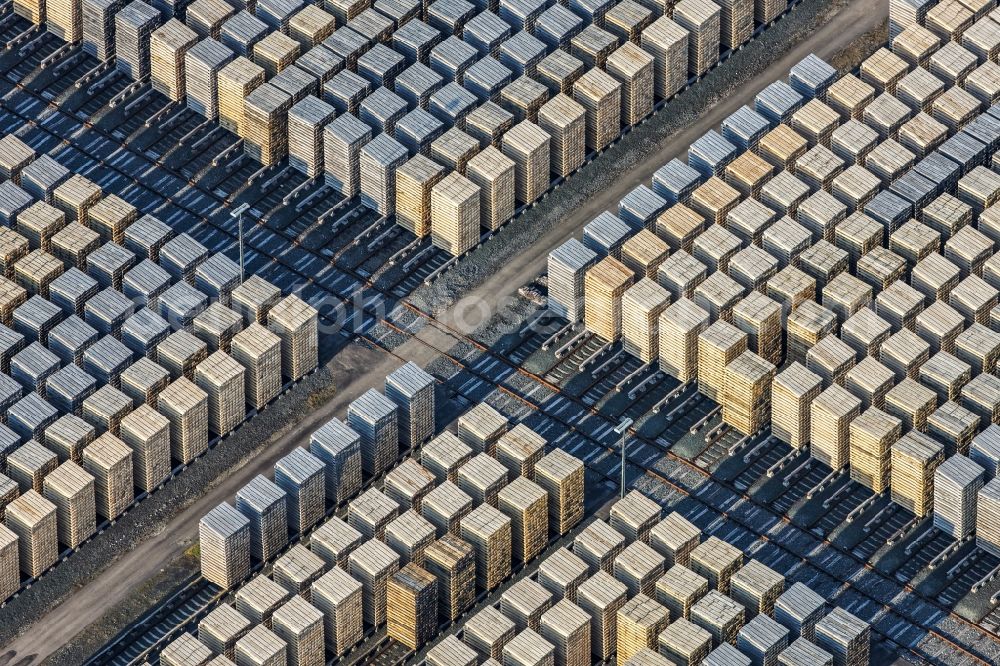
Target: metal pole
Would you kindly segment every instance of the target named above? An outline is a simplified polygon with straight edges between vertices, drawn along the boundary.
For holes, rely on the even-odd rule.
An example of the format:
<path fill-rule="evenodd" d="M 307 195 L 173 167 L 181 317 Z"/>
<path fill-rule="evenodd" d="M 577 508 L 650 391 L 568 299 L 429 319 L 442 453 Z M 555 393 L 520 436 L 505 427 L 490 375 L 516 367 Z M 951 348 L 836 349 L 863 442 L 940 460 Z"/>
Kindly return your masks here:
<path fill-rule="evenodd" d="M 624 498 L 626 491 L 626 478 L 627 442 L 628 430 L 634 423 L 633 419 L 626 417 L 619 422 L 614 431 L 621 436 L 621 440 L 620 444 L 621 450 L 621 469 L 620 496 Z"/>
<path fill-rule="evenodd" d="M 245 279 L 245 265 L 243 215 L 249 208 L 249 204 L 243 203 L 231 212 L 230 216 L 237 219 L 238 229 L 238 246 L 239 258 L 240 274 L 241 284 Z"/>
<path fill-rule="evenodd" d="M 620 497 L 624 498 L 626 491 L 626 444 L 627 432 L 623 432 L 621 438 L 621 474 L 620 493 Z"/>
<path fill-rule="evenodd" d="M 239 258 L 241 282 L 242 284 L 245 280 L 245 271 L 244 248 L 243 217 L 242 211 L 239 216 L 239 228 L 238 232 L 239 252 Z"/>

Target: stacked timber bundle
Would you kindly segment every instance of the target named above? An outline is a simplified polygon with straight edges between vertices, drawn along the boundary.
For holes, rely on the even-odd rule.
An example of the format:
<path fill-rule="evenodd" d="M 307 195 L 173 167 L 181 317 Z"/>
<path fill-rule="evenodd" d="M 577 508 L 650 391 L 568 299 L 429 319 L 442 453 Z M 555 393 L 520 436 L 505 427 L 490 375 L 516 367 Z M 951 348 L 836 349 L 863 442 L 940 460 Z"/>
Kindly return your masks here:
<path fill-rule="evenodd" d="M 443 432 L 421 448 L 421 456 L 420 461 L 423 467 L 433 474 L 439 483 L 446 481 L 457 482 L 457 469 L 471 459 L 473 451 L 453 434 L 449 432 Z"/>
<path fill-rule="evenodd" d="M 733 309 L 744 297 L 746 293 L 744 286 L 724 273 L 716 270 L 694 290 L 693 302 L 710 314 L 710 320 L 723 320 L 731 323 Z"/>
<path fill-rule="evenodd" d="M 609 521 L 612 528 L 625 535 L 630 543 L 636 541 L 648 542 L 650 530 L 660 521 L 661 511 L 659 505 L 637 490 L 632 490 L 623 498 L 613 504 L 611 508 Z"/>
<path fill-rule="evenodd" d="M 187 331 L 181 330 L 171 334 L 156 347 L 157 359 L 160 365 L 167 369 L 173 378 L 185 377 L 193 381 L 196 366 L 208 356 L 207 349 L 207 344 L 197 338 Z"/>
<path fill-rule="evenodd" d="M 170 475 L 170 438 L 169 421 L 148 405 L 140 405 L 137 409 L 124 417 L 120 425 L 120 436 L 123 442 L 131 448 L 133 453 L 133 478 L 136 486 L 148 492 L 153 490 Z"/>
<path fill-rule="evenodd" d="M 301 544 L 296 544 L 273 564 L 272 577 L 274 581 L 293 595 L 300 596 L 308 602 L 311 598 L 311 588 L 313 583 L 321 577 L 325 568 L 325 562 L 317 555 L 313 553 Z"/>
<path fill-rule="evenodd" d="M 877 94 L 881 95 L 882 93 L 895 94 L 897 84 L 906 74 L 909 68 L 904 60 L 887 49 L 881 48 L 861 63 L 860 69 L 861 79 L 875 88 Z"/>
<path fill-rule="evenodd" d="M 565 94 L 559 93 L 541 107 L 538 112 L 537 121 L 540 128 L 550 135 L 551 172 L 565 178 L 583 164 L 586 151 L 586 112 L 585 108 Z"/>
<path fill-rule="evenodd" d="M 344 519 L 332 518 L 316 529 L 310 536 L 310 549 L 312 553 L 320 557 L 327 565 L 329 569 L 346 571 L 348 567 L 348 556 L 363 540 L 361 533 L 349 526 Z"/>
<path fill-rule="evenodd" d="M 95 500 L 98 515 L 111 521 L 121 514 L 133 500 L 133 471 L 132 452 L 121 440 L 109 433 L 105 433 L 84 449 L 82 456 L 83 468 L 95 479 Z"/>
<path fill-rule="evenodd" d="M 795 448 L 800 448 L 810 442 L 810 418 L 811 404 L 822 392 L 822 378 L 797 362 L 793 362 L 790 366 L 775 376 L 772 385 L 772 406 L 771 417 L 773 435 Z"/>
<path fill-rule="evenodd" d="M 657 19 L 642 31 L 640 42 L 642 48 L 654 57 L 654 90 L 656 97 L 667 100 L 687 84 L 689 32 L 665 15 Z"/>
<path fill-rule="evenodd" d="M 396 170 L 396 218 L 398 223 L 418 237 L 422 237 L 430 233 L 430 211 L 431 191 L 437 183 L 443 179 L 446 173 L 444 168 L 428 158 L 418 154 Z"/>
<path fill-rule="evenodd" d="M 476 246 L 479 240 L 480 208 L 480 188 L 469 180 L 456 172 L 452 172 L 431 188 L 431 235 L 433 244 L 443 249 L 453 256 L 460 256 Z"/>
<path fill-rule="evenodd" d="M 925 157 L 944 142 L 947 137 L 948 129 L 945 125 L 939 122 L 926 113 L 921 112 L 905 123 L 898 130 L 897 139 L 901 145 L 908 149 L 921 158 Z"/>
<path fill-rule="evenodd" d="M 237 641 L 249 632 L 252 626 L 251 622 L 237 611 L 231 604 L 224 603 L 219 605 L 198 623 L 198 639 L 214 652 L 228 659 L 235 658 L 235 646 Z"/>
<path fill-rule="evenodd" d="M 904 278 L 907 265 L 904 259 L 898 255 L 882 247 L 875 247 L 857 260 L 857 277 L 870 285 L 876 294 L 896 281 Z"/>
<path fill-rule="evenodd" d="M 585 299 L 584 318 L 587 329 L 604 339 L 610 341 L 616 340 L 622 333 L 622 298 L 625 292 L 634 282 L 634 274 L 625 265 L 611 257 L 606 257 L 586 272 L 584 292 Z"/>
<path fill-rule="evenodd" d="M 806 353 L 805 363 L 807 368 L 823 378 L 823 386 L 830 386 L 834 384 L 842 386 L 846 375 L 854 366 L 856 353 L 852 347 L 842 340 L 834 335 L 828 335 L 811 347 Z"/>
<path fill-rule="evenodd" d="M 533 630 L 528 629 L 520 632 L 517 636 L 504 646 L 503 653 L 503 666 L 544 666 L 554 664 L 555 647 Z"/>
<path fill-rule="evenodd" d="M 217 77 L 217 88 L 219 124 L 224 128 L 242 137 L 248 135 L 245 114 L 245 99 L 251 92 L 265 82 L 265 70 L 242 55 L 233 60 L 219 71 Z"/>
<path fill-rule="evenodd" d="M 359 160 L 360 188 L 360 200 L 363 205 L 381 215 L 391 215 L 395 209 L 395 170 L 407 160 L 407 152 L 404 147 L 385 133 L 381 133 L 361 148 Z"/>
<path fill-rule="evenodd" d="M 781 318 L 781 306 L 758 291 L 751 291 L 748 296 L 735 305 L 733 309 L 733 324 L 748 336 L 747 344 L 749 349 L 766 361 L 776 365 L 782 359 Z"/>
<path fill-rule="evenodd" d="M 434 486 L 434 476 L 413 459 L 409 457 L 386 475 L 384 482 L 384 493 L 404 509 L 412 509 L 418 512 L 420 511 L 422 499 Z"/>
<path fill-rule="evenodd" d="M 502 659 L 502 653 L 504 645 L 514 638 L 517 632 L 517 627 L 513 621 L 493 606 L 487 606 L 470 618 L 463 627 L 463 640 L 465 644 L 475 650 L 479 655 L 493 660 Z"/>
<path fill-rule="evenodd" d="M 733 360 L 748 349 L 748 334 L 720 319 L 707 328 L 698 338 L 698 378 L 699 392 L 720 403 L 722 403 L 725 383 L 725 368 Z"/>
<path fill-rule="evenodd" d="M 808 151 L 808 141 L 786 125 L 780 124 L 761 139 L 758 148 L 758 152 L 762 158 L 776 168 L 788 170 L 793 172 L 796 161 Z"/>
<path fill-rule="evenodd" d="M 835 385 L 828 388 L 813 400 L 810 410 L 810 439 L 812 456 L 835 470 L 842 468 L 847 463 L 850 450 L 850 424 L 859 416 L 861 409 L 861 401 L 839 386 Z"/>
<path fill-rule="evenodd" d="M 96 531 L 94 478 L 77 464 L 71 461 L 66 461 L 46 475 L 43 484 L 43 496 L 56 506 L 59 542 L 74 549 Z"/>
<path fill-rule="evenodd" d="M 829 147 L 834 154 L 848 164 L 863 165 L 867 156 L 875 149 L 879 141 L 879 135 L 876 130 L 852 118 L 832 132 Z M 832 184 L 832 177 L 829 183 L 824 183 L 824 189 L 829 191 Z"/>
<path fill-rule="evenodd" d="M 659 349 L 660 369 L 683 382 L 689 381 L 697 376 L 698 368 L 698 340 L 702 333 L 708 328 L 710 321 L 708 313 L 687 299 L 681 299 L 665 309 L 659 319 Z"/>
<path fill-rule="evenodd" d="M 548 492 L 550 531 L 560 534 L 564 534 L 582 520 L 584 503 L 584 469 L 582 461 L 558 449 L 546 455 L 535 465 L 535 482 Z"/>
<path fill-rule="evenodd" d="M 173 458 L 183 463 L 189 462 L 207 449 L 208 433 L 208 395 L 187 378 L 181 377 L 161 391 L 157 399 L 157 410 L 170 421 L 171 453 Z"/>
<path fill-rule="evenodd" d="M 750 560 L 746 565 L 732 576 L 730 596 L 745 608 L 749 619 L 758 615 L 773 616 L 775 602 L 785 590 L 785 577 L 756 560 Z"/>
<path fill-rule="evenodd" d="M 602 571 L 610 575 L 613 571 L 613 560 L 624 550 L 626 543 L 626 538 L 619 532 L 602 520 L 595 520 L 576 536 L 573 543 L 573 553 L 587 562 L 592 573 Z"/>
<path fill-rule="evenodd" d="M 52 205 L 64 213 L 68 222 L 86 223 L 88 209 L 98 202 L 102 196 L 102 189 L 97 184 L 86 178 L 77 174 L 74 174 L 56 188 L 53 193 L 53 201 Z"/>
<path fill-rule="evenodd" d="M 357 530 L 367 539 L 373 539 L 384 540 L 386 526 L 398 516 L 399 508 L 397 503 L 375 488 L 369 488 L 366 492 L 353 500 L 348 506 L 348 521 L 350 526 Z"/>
<path fill-rule="evenodd" d="M 464 131 L 479 141 L 482 149 L 490 145 L 499 150 L 502 145 L 502 137 L 514 124 L 514 118 L 512 114 L 493 102 L 487 102 L 480 105 L 466 116 Z"/>
<path fill-rule="evenodd" d="M 540 622 L 540 634 L 555 646 L 555 658 L 559 663 L 568 666 L 587 666 L 591 661 L 591 617 L 572 601 L 565 599 L 558 602 L 543 615 Z"/>
<path fill-rule="evenodd" d="M 229 353 L 233 337 L 243 329 L 243 320 L 241 316 L 216 300 L 194 318 L 193 327 L 193 334 L 206 343 L 211 351 L 221 351 Z"/>
<path fill-rule="evenodd" d="M 399 570 L 399 556 L 384 544 L 376 539 L 371 539 L 363 543 L 348 555 L 349 574 L 362 582 L 363 590 L 363 604 L 365 623 L 377 626 L 385 622 L 387 610 L 386 600 L 388 580 Z"/>
<path fill-rule="evenodd" d="M 295 381 L 314 369 L 318 363 L 318 336 L 317 329 L 318 313 L 315 309 L 294 295 L 290 295 L 281 300 L 268 311 L 268 328 L 281 338 L 283 375 Z"/>
<path fill-rule="evenodd" d="M 707 579 L 695 573 L 682 564 L 675 564 L 656 582 L 656 595 L 657 601 L 665 606 L 670 611 L 670 617 L 677 619 L 689 619 L 691 607 L 709 591 L 709 584 Z"/>
<path fill-rule="evenodd" d="M 976 497 L 984 483 L 984 468 L 963 455 L 953 455 L 935 469 L 933 486 L 934 496 L 933 500 L 934 526 L 955 539 L 963 539 L 975 528 L 976 512 Z"/>
<path fill-rule="evenodd" d="M 891 446 L 891 465 L 890 482 L 892 500 L 913 513 L 918 517 L 926 516 L 933 509 L 933 489 L 935 469 L 945 460 L 944 446 L 927 436 L 912 430 Z"/>
<path fill-rule="evenodd" d="M 677 512 L 673 511 L 651 528 L 649 535 L 649 545 L 665 559 L 664 566 L 669 569 L 678 564 L 686 566 L 690 560 L 690 553 L 700 543 L 701 531 Z"/>
<path fill-rule="evenodd" d="M 604 572 L 600 571 L 582 583 L 577 590 L 576 603 L 586 613 L 590 615 L 590 633 L 591 651 L 598 659 L 609 659 L 616 649 L 617 639 L 617 614 L 627 601 L 627 587 Z"/>
<path fill-rule="evenodd" d="M 511 519 L 512 541 L 512 555 L 522 562 L 527 562 L 540 552 L 548 541 L 548 495 L 541 487 L 524 477 L 518 477 L 501 489 L 498 495 L 498 508 Z"/>
<path fill-rule="evenodd" d="M 871 356 L 865 356 L 860 363 L 854 366 L 845 376 L 844 387 L 861 400 L 863 410 L 871 406 L 883 409 L 885 395 L 896 381 L 894 373 L 884 365 Z"/>
<path fill-rule="evenodd" d="M 815 624 L 815 639 L 817 646 L 833 655 L 836 663 L 852 664 L 864 664 L 870 662 L 870 626 L 842 608 L 836 607 L 828 615 Z"/>
<path fill-rule="evenodd" d="M 733 49 L 737 48 L 746 42 L 752 37 L 754 30 L 754 3 L 747 0 L 723 0 L 717 4 L 721 7 L 720 23 L 721 31 L 720 42 L 722 49 Z"/>
<path fill-rule="evenodd" d="M 32 250 L 40 249 L 48 252 L 51 248 L 51 238 L 66 225 L 65 214 L 58 209 L 42 201 L 38 201 L 17 216 L 16 231 L 27 239 Z"/>
<path fill-rule="evenodd" d="M 721 31 L 721 10 L 716 4 L 699 0 L 682 0 L 674 6 L 672 18 L 680 26 L 689 31 L 689 71 L 697 76 L 703 75 L 718 62 Z"/>
<path fill-rule="evenodd" d="M 981 324 L 974 323 L 957 336 L 955 340 L 955 355 L 972 367 L 974 377 L 984 373 L 991 373 L 996 368 L 997 358 L 1000 353 L 1000 336 L 995 332 Z"/>
<path fill-rule="evenodd" d="M 594 68 L 583 75 L 573 84 L 573 99 L 586 109 L 586 145 L 589 150 L 601 151 L 619 136 L 622 107 L 622 84 L 601 70 Z"/>
<path fill-rule="evenodd" d="M 35 159 L 36 152 L 19 138 L 12 134 L 5 134 L 0 140 L 0 176 L 20 186 L 21 180 L 21 171 Z"/>
<path fill-rule="evenodd" d="M 230 352 L 233 358 L 246 369 L 245 377 L 246 381 L 245 396 L 247 403 L 255 409 L 260 409 L 276 396 L 281 390 L 281 339 L 273 333 L 259 324 L 255 322 L 235 336 L 230 346 Z"/>
<path fill-rule="evenodd" d="M 993 555 L 1000 553 L 1000 536 L 997 519 L 1000 514 L 998 510 L 998 502 L 1000 502 L 1000 482 L 994 478 L 985 484 L 980 490 L 977 497 L 976 524 L 976 543 L 978 547 Z"/>
<path fill-rule="evenodd" d="M 115 15 L 115 67 L 134 81 L 138 81 L 149 75 L 150 60 L 149 45 L 150 36 L 161 19 L 160 13 L 145 3 L 136 0 L 127 5 Z"/>
<path fill-rule="evenodd" d="M 895 373 L 898 381 L 908 378 L 914 379 L 918 378 L 920 368 L 930 357 L 930 346 L 910 330 L 904 329 L 890 336 L 881 346 L 879 352 L 879 360 Z"/>
<path fill-rule="evenodd" d="M 652 232 L 647 229 L 640 229 L 638 233 L 625 241 L 621 248 L 621 258 L 623 263 L 639 276 L 655 280 L 659 267 L 666 259 L 670 251 L 670 247 Z"/>
<path fill-rule="evenodd" d="M 460 526 L 461 538 L 471 545 L 475 551 L 477 580 L 478 586 L 486 590 L 494 589 L 511 574 L 511 519 L 493 507 L 483 503 L 461 519 Z"/>
<path fill-rule="evenodd" d="M 669 292 L 648 278 L 644 278 L 628 289 L 622 294 L 621 309 L 623 346 L 626 351 L 636 356 L 645 363 L 650 363 L 656 360 L 659 351 L 658 322 L 660 315 L 666 308 L 670 298 Z"/>
<path fill-rule="evenodd" d="M 436 531 L 433 525 L 411 509 L 403 513 L 387 525 L 385 531 L 385 541 L 394 551 L 400 554 L 401 563 L 413 563 L 419 566 L 423 566 L 425 562 L 424 554 L 428 546 L 435 540 Z"/>
<path fill-rule="evenodd" d="M 929 388 L 937 395 L 938 404 L 942 404 L 950 400 L 957 400 L 961 389 L 971 378 L 971 366 L 947 352 L 939 352 L 932 355 L 930 359 L 919 368 L 919 377 L 920 383 Z"/>
<path fill-rule="evenodd" d="M 172 19 L 163 26 L 151 33 L 149 45 L 150 53 L 150 76 L 153 89 L 164 94 L 172 101 L 181 101 L 185 95 L 185 54 L 198 40 L 198 34 L 176 19 Z"/>
<path fill-rule="evenodd" d="M 187 666 L 193 663 L 207 663 L 212 657 L 212 651 L 203 643 L 189 633 L 181 632 L 179 636 L 163 649 L 159 659 L 166 666 Z"/>
<path fill-rule="evenodd" d="M 277 583 L 263 575 L 259 575 L 254 577 L 236 592 L 235 606 L 237 611 L 253 622 L 265 626 L 269 626 L 272 614 L 292 595 Z"/>
<path fill-rule="evenodd" d="M 500 489 L 507 483 L 507 469 L 494 458 L 484 453 L 479 453 L 458 469 L 458 487 L 472 498 L 475 506 L 486 504 L 496 507 L 498 503 L 497 497 Z"/>
<path fill-rule="evenodd" d="M 538 583 L 528 578 L 522 578 L 503 593 L 500 602 L 500 610 L 507 617 L 514 621 L 518 631 L 523 631 L 527 629 L 536 630 L 540 627 L 540 621 L 543 614 L 551 607 L 554 602 L 552 594 Z"/>
<path fill-rule="evenodd" d="M 795 308 L 808 300 L 814 300 L 816 288 L 815 280 L 795 266 L 787 266 L 777 273 L 775 277 L 768 281 L 768 296 L 785 307 Z"/>
<path fill-rule="evenodd" d="M 746 611 L 740 603 L 720 593 L 716 590 L 710 590 L 706 595 L 692 606 L 690 613 L 691 621 L 695 624 L 708 631 L 716 644 L 728 643 L 735 644 L 738 633 L 745 623 Z"/>
<path fill-rule="evenodd" d="M 465 168 L 465 174 L 469 181 L 480 189 L 480 223 L 488 229 L 496 230 L 514 216 L 515 207 L 516 165 L 512 160 L 492 146 L 488 146 L 470 159 Z"/>
<path fill-rule="evenodd" d="M 900 420 L 873 406 L 867 410 L 850 423 L 850 454 L 851 478 L 877 493 L 881 492 L 889 486 L 890 479 L 891 447 L 900 438 L 902 425 Z"/>
<path fill-rule="evenodd" d="M 507 431 L 508 422 L 505 417 L 487 404 L 481 403 L 461 416 L 458 422 L 458 438 L 477 452 L 494 455 L 496 442 Z"/>
<path fill-rule="evenodd" d="M 704 659 L 709 656 L 713 641 L 712 633 L 684 618 L 680 618 L 665 629 L 660 635 L 658 641 L 660 654 L 672 661 L 666 663 L 682 663 L 686 664 L 705 663 Z M 642 657 L 638 653 L 635 658 Z"/>
<path fill-rule="evenodd" d="M 756 154 L 748 150 L 726 165 L 725 174 L 725 182 L 735 188 L 743 195 L 747 197 L 756 197 L 765 183 L 772 177 L 775 168 Z"/>
<path fill-rule="evenodd" d="M 706 541 L 700 544 L 691 552 L 690 565 L 691 570 L 707 579 L 711 588 L 725 594 L 729 593 L 730 578 L 743 565 L 743 555 L 741 551 L 733 546 L 711 535 Z"/>
<path fill-rule="evenodd" d="M 241 422 L 246 415 L 245 394 L 245 369 L 224 351 L 217 351 L 198 364 L 195 370 L 195 383 L 208 395 L 209 429 L 212 433 L 219 435 L 227 434 Z"/>
<path fill-rule="evenodd" d="M 426 653 L 426 661 L 429 666 L 475 666 L 478 660 L 477 653 L 465 642 L 461 641 L 453 635 L 449 635 L 440 641 Z"/>
<path fill-rule="evenodd" d="M 248 156 L 266 166 L 274 164 L 287 154 L 288 146 L 287 114 L 292 104 L 292 97 L 270 83 L 264 83 L 249 93 L 243 101 L 244 137 L 244 151 Z"/>
<path fill-rule="evenodd" d="M 333 107 L 314 96 L 308 96 L 289 109 L 287 121 L 289 165 L 311 178 L 319 177 L 323 170 L 323 144 L 322 139 L 323 127 L 334 118 L 336 112 Z"/>
<path fill-rule="evenodd" d="M 976 435 L 980 419 L 978 415 L 953 401 L 948 401 L 935 410 L 927 420 L 927 433 L 939 441 L 944 443 L 946 456 L 956 453 L 968 454 L 973 440 Z"/>
<path fill-rule="evenodd" d="M 655 594 L 655 582 L 664 573 L 665 558 L 658 553 L 645 543 L 637 540 L 631 544 L 620 554 L 615 558 L 614 567 L 614 574 L 615 578 L 625 584 L 631 595 L 642 594 L 650 596 Z"/>
<path fill-rule="evenodd" d="M 434 576 L 413 563 L 409 563 L 391 576 L 387 583 L 387 630 L 389 636 L 414 650 L 419 649 L 433 634 L 437 627 L 437 582 Z"/>
<path fill-rule="evenodd" d="M 449 533 L 458 536 L 460 532 L 460 520 L 471 511 L 473 505 L 472 498 L 450 481 L 444 481 L 426 495 L 421 504 L 421 515 L 434 525 L 439 536 Z"/>
<path fill-rule="evenodd" d="M 502 141 L 502 152 L 515 163 L 516 201 L 523 203 L 531 203 L 539 197 L 547 190 L 549 184 L 550 152 L 550 137 L 536 125 L 528 121 L 522 121 L 504 134 Z"/>
<path fill-rule="evenodd" d="M 637 594 L 617 610 L 617 663 L 621 666 L 643 649 L 655 649 L 657 645 L 657 638 L 668 626 L 670 618 L 667 609 L 649 597 L 643 594 Z"/>
<path fill-rule="evenodd" d="M 744 435 L 753 434 L 763 426 L 770 414 L 771 382 L 774 376 L 775 366 L 752 352 L 746 351 L 726 366 L 723 397 L 723 420 Z"/>
<path fill-rule="evenodd" d="M 67 269 L 75 267 L 79 271 L 86 270 L 87 256 L 100 246 L 100 236 L 94 231 L 80 224 L 69 224 L 51 237 L 51 253 L 63 262 Z"/>
<path fill-rule="evenodd" d="M 534 466 L 544 453 L 546 442 L 544 438 L 522 424 L 519 424 L 500 437 L 496 444 L 495 455 L 496 459 L 508 469 L 509 478 L 515 479 L 522 476 L 532 479 L 534 475 Z"/>
<path fill-rule="evenodd" d="M 218 72 L 235 57 L 232 51 L 214 39 L 203 39 L 190 48 L 185 54 L 185 84 L 188 108 L 210 120 L 215 119 L 218 114 Z"/>
<path fill-rule="evenodd" d="M 621 83 L 622 102 L 621 107 L 621 121 L 627 125 L 634 125 L 651 113 L 653 108 L 654 68 L 653 58 L 635 44 L 629 42 L 612 53 L 607 59 L 606 68 L 607 72 Z"/>

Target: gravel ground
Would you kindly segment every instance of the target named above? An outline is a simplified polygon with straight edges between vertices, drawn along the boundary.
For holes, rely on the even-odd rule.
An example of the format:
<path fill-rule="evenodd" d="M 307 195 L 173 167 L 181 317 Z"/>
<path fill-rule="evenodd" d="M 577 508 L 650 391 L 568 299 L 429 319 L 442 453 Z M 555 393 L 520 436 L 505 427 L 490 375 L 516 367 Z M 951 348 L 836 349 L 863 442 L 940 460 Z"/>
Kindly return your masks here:
<path fill-rule="evenodd" d="M 520 216 L 431 285 L 418 288 L 408 299 L 417 307 L 436 314 L 442 312 L 495 272 L 497 268 L 537 241 L 569 212 L 580 207 L 590 198 L 616 180 L 721 99 L 736 93 L 741 86 L 767 67 L 795 44 L 806 38 L 840 8 L 847 4 L 847 0 L 805 0 L 801 4 L 698 83 L 682 93 L 596 159 L 587 164 L 564 183 Z M 884 27 L 841 56 L 836 64 L 843 69 L 851 69 L 888 38 Z"/>
<path fill-rule="evenodd" d="M 715 102 L 728 95 L 767 66 L 789 46 L 802 40 L 847 0 L 805 0 L 801 5 L 694 87 L 685 92 L 641 126 L 576 175 L 528 211 L 430 287 L 421 287 L 410 299 L 423 310 L 439 313 L 494 272 L 497 267 L 539 238 L 569 211 L 573 210 L 626 171 Z M 6 644 L 26 626 L 137 543 L 159 531 L 168 519 L 226 476 L 238 462 L 267 448 L 288 426 L 329 396 L 331 373 L 323 367 L 207 455 L 74 556 L 12 602 L 0 609 L 0 644 Z M 95 622 L 89 629 L 45 663 L 56 665 L 78 665 L 117 632 L 165 596 L 198 567 L 193 558 L 184 557 Z M 535 307 L 522 300 L 498 314 L 475 335 L 478 339 L 491 342 L 518 328 Z M 836 60 L 837 66 L 848 69 L 885 40 L 883 29 Z M 378 335 L 393 347 L 402 340 L 387 330 Z"/>

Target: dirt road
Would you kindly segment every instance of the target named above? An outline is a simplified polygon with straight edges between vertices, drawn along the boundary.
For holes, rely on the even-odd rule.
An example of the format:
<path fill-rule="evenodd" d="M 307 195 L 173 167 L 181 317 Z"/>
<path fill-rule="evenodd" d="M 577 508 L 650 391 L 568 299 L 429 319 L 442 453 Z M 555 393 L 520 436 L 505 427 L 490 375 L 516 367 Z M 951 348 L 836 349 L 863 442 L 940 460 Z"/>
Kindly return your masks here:
<path fill-rule="evenodd" d="M 26 666 L 39 663 L 66 645 L 98 618 L 143 585 L 184 552 L 196 538 L 198 520 L 219 502 L 232 500 L 236 491 L 255 475 L 270 472 L 276 460 L 296 446 L 307 446 L 309 433 L 334 415 L 344 415 L 347 404 L 369 388 L 381 388 L 384 377 L 402 362 L 396 357 L 351 346 L 332 360 L 337 395 L 277 438 L 264 455 L 257 456 L 232 472 L 175 517 L 155 537 L 144 542 L 112 564 L 108 569 L 22 633 L 20 637 L 0 651 L 0 664 Z M 784 77 L 791 66 L 811 51 L 827 59 L 850 47 L 854 40 L 878 26 L 887 14 L 887 0 L 852 0 L 810 36 L 751 80 L 738 95 L 723 99 L 682 131 L 661 140 L 659 149 L 651 152 L 612 185 L 566 216 L 557 226 L 474 289 L 471 296 L 486 301 L 493 309 L 513 294 L 530 277 L 544 270 L 548 251 L 570 237 L 579 235 L 581 228 L 601 210 L 616 208 L 618 200 L 636 185 L 648 182 L 653 172 L 671 158 L 684 155 L 687 145 L 744 103 L 748 103 L 759 90 L 776 78 Z M 435 356 L 432 348 L 415 339 L 400 347 L 396 354 L 424 366 Z M 444 323 L 469 332 L 480 323 L 476 317 L 456 317 L 456 307 L 443 314 Z M 429 327 L 420 335 L 433 345 L 445 344 L 448 339 Z M 602 168 L 600 159 L 587 168 Z"/>

